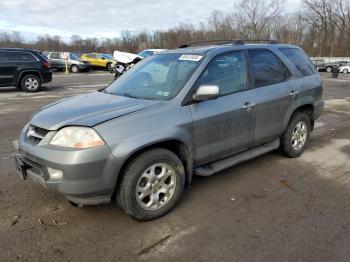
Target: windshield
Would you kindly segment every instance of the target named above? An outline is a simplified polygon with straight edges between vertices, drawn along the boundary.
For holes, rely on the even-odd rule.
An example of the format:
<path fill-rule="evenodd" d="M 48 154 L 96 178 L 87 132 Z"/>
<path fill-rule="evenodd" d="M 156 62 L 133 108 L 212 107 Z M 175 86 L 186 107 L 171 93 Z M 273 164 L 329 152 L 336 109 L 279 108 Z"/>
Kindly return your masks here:
<path fill-rule="evenodd" d="M 107 59 L 113 59 L 113 56 L 112 56 L 108 54 L 104 54 L 101 56 Z"/>
<path fill-rule="evenodd" d="M 80 58 L 76 55 L 72 53 L 70 53 L 70 59 L 73 60 L 80 60 Z"/>
<path fill-rule="evenodd" d="M 125 96 L 142 99 L 159 100 L 170 100 L 178 94 L 194 71 L 199 64 L 203 56 L 199 55 L 179 54 L 165 54 L 152 56 L 142 61 L 136 65 L 109 86 L 106 90 L 110 94 Z"/>
<path fill-rule="evenodd" d="M 147 57 L 153 54 L 155 52 L 151 51 L 149 51 L 145 50 L 137 54 L 137 55 L 142 57 L 143 58 Z"/>

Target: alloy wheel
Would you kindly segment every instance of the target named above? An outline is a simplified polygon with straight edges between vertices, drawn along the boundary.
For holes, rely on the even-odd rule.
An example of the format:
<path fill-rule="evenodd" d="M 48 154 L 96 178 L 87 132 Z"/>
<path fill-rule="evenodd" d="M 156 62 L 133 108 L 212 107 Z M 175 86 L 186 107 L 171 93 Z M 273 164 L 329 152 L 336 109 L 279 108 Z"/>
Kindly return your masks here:
<path fill-rule="evenodd" d="M 138 203 L 143 209 L 148 210 L 157 210 L 161 208 L 170 201 L 175 191 L 176 185 L 176 177 L 175 170 L 169 165 L 165 163 L 157 163 L 147 168 L 142 174 L 138 180 L 136 188 L 136 199 Z"/>
<path fill-rule="evenodd" d="M 299 151 L 304 145 L 307 139 L 307 134 L 308 134 L 307 130 L 307 126 L 305 122 L 304 121 L 300 121 L 296 123 L 293 129 L 291 139 L 291 144 L 293 148 L 295 151 Z"/>

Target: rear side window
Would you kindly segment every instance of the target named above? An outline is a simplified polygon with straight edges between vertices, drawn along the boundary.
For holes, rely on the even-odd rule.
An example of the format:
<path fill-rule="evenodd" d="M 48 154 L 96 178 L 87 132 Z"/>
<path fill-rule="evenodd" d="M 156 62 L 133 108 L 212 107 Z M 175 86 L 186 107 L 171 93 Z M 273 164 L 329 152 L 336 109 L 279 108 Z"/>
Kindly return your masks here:
<path fill-rule="evenodd" d="M 33 62 L 38 60 L 30 53 L 24 52 L 23 52 L 15 52 L 16 54 L 16 61 L 23 62 Z"/>
<path fill-rule="evenodd" d="M 295 48 L 280 48 L 279 50 L 292 62 L 301 73 L 305 76 L 311 75 L 316 73 L 316 70 L 310 59 L 307 56 L 302 50 Z"/>
<path fill-rule="evenodd" d="M 253 74 L 255 78 L 255 87 L 260 87 L 274 84 L 282 82 L 289 78 L 291 75 L 289 71 L 285 65 L 270 51 L 266 50 L 249 50 L 249 55 L 251 62 L 252 66 Z"/>

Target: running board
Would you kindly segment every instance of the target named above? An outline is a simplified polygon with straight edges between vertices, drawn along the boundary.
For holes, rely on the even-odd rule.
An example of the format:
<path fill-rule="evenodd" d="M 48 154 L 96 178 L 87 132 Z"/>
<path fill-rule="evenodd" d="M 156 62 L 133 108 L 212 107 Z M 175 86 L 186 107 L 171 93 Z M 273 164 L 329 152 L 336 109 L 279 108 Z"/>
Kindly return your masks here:
<path fill-rule="evenodd" d="M 277 139 L 273 141 L 260 146 L 238 154 L 206 165 L 199 167 L 194 170 L 194 174 L 200 176 L 210 176 L 218 172 L 231 167 L 240 163 L 256 157 L 258 156 L 274 150 L 278 148 L 280 144 L 280 141 L 281 140 Z"/>

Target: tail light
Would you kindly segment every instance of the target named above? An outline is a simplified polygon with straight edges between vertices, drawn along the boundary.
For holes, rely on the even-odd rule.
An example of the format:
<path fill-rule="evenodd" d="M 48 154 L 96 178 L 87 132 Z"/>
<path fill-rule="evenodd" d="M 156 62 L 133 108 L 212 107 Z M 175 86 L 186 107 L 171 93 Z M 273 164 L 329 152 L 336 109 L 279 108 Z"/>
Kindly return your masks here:
<path fill-rule="evenodd" d="M 49 62 L 48 61 L 44 61 L 46 62 L 42 62 L 44 63 L 42 64 L 44 68 L 49 69 L 51 68 L 51 66 Z"/>

